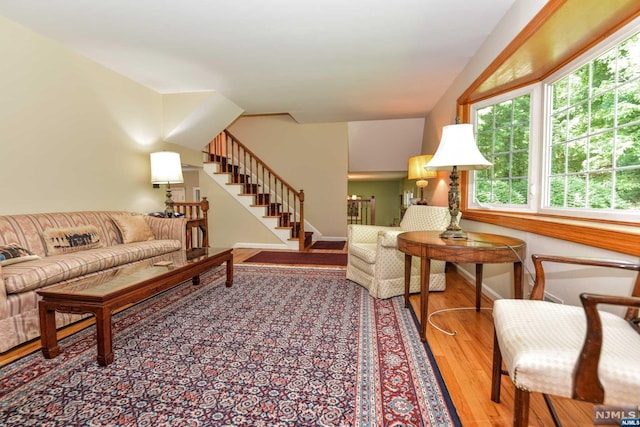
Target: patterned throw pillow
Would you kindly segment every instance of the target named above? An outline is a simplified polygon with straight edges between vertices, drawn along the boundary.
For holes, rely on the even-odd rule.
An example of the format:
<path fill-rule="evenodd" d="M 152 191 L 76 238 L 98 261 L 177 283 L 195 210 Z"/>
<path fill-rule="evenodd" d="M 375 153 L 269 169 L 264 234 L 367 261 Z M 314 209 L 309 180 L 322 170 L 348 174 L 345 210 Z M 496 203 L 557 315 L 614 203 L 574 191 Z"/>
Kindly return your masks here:
<path fill-rule="evenodd" d="M 111 216 L 120 231 L 123 239 L 123 243 L 128 243 L 151 240 L 155 239 L 154 235 L 146 221 L 142 215 L 119 214 Z"/>
<path fill-rule="evenodd" d="M 86 225 L 82 226 L 65 228 L 49 228 L 44 230 L 43 235 L 46 245 L 48 255 L 55 255 L 79 251 L 103 246 L 97 227 L 93 225 Z"/>
<path fill-rule="evenodd" d="M 10 244 L 8 245 L 0 245 L 0 265 L 7 265 L 41 258 L 37 255 L 36 255 L 29 250 L 21 247 L 16 244 Z"/>

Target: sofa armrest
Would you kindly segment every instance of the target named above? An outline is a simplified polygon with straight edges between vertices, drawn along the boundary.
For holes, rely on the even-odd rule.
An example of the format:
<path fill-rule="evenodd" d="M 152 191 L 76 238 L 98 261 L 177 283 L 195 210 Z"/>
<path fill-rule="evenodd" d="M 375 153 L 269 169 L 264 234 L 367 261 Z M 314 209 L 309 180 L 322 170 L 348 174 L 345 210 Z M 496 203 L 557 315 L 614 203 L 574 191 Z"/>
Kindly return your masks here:
<path fill-rule="evenodd" d="M 186 227 L 187 219 L 183 217 L 179 218 L 161 218 L 145 215 L 144 217 L 151 229 L 156 240 L 179 240 L 183 249 L 186 249 Z"/>
<path fill-rule="evenodd" d="M 0 320 L 3 319 L 8 318 L 9 314 L 5 284 L 3 277 L 2 267 L 0 264 Z"/>
<path fill-rule="evenodd" d="M 377 243 L 378 239 L 379 232 L 400 230 L 400 227 L 378 226 L 370 225 L 350 224 L 348 227 L 348 241 L 354 243 Z"/>

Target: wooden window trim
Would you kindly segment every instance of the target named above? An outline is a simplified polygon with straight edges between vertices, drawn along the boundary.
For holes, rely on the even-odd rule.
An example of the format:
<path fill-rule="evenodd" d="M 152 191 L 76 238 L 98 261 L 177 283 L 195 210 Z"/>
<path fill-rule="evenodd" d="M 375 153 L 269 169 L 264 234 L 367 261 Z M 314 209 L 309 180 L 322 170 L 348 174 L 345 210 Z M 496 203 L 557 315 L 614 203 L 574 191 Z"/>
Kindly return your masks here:
<path fill-rule="evenodd" d="M 470 123 L 471 104 L 543 80 L 629 23 L 640 15 L 640 2 L 633 0 L 604 1 L 600 0 L 550 0 L 531 21 L 457 100 L 457 112 L 463 123 Z M 638 223 L 589 219 L 534 213 L 517 213 L 493 210 L 469 209 L 467 198 L 467 173 L 461 173 L 462 219 L 492 224 L 640 257 L 640 228 Z"/>

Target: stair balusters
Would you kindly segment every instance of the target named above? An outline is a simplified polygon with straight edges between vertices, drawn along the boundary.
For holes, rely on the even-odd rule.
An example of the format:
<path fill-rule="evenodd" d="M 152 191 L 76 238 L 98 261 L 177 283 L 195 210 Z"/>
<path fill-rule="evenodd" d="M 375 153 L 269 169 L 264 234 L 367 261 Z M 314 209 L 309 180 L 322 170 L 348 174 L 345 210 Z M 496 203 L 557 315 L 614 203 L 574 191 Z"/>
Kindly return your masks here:
<path fill-rule="evenodd" d="M 243 195 L 254 195 L 254 206 L 265 206 L 266 216 L 278 218 L 278 228 L 291 228 L 290 239 L 299 241 L 299 250 L 303 250 L 311 244 L 311 233 L 304 233 L 304 190 L 297 191 L 277 174 L 257 156 L 229 132 L 225 130 L 217 136 L 209 143 L 208 156 L 211 162 L 220 164 L 220 172 L 231 174 L 231 183 L 242 184 Z"/>

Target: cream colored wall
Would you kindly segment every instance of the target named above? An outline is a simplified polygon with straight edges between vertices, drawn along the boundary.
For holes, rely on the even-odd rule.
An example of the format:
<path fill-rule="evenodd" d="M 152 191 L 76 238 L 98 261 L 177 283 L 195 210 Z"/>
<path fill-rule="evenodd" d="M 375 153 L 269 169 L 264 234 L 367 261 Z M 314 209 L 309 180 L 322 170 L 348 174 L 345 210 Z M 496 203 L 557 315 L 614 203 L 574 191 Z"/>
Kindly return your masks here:
<path fill-rule="evenodd" d="M 261 223 L 213 180 L 203 171 L 199 171 L 200 177 L 199 181 L 202 196 L 206 196 L 210 203 L 208 218 L 209 234 L 209 243 L 211 247 L 268 247 L 272 245 L 279 245 L 283 243 L 278 239 Z"/>
<path fill-rule="evenodd" d="M 472 83 L 545 4 L 546 0 L 517 0 L 460 75 L 426 118 L 422 147 L 422 152 L 436 152 L 443 126 L 455 123 L 456 109 L 456 100 Z M 637 258 L 622 254 L 573 243 L 507 228 L 473 221 L 464 221 L 464 214 L 461 223 L 463 230 L 508 235 L 522 239 L 527 243 L 527 252 L 526 265 L 529 271 L 533 270 L 529 255 L 536 253 L 557 254 L 578 256 L 611 258 L 637 261 Z M 594 281 L 588 278 L 594 272 L 589 271 L 582 273 L 573 273 L 568 275 L 561 273 L 550 275 L 547 286 L 547 291 L 567 303 L 579 304 L 576 293 L 566 287 L 566 279 L 579 277 L 584 289 L 608 293 L 614 291 L 610 288 L 613 280 L 600 277 Z M 512 268 L 505 264 L 485 266 L 483 278 L 485 292 L 493 298 L 512 297 Z M 433 204 L 447 206 L 448 172 L 441 172 L 436 179 L 430 181 L 428 191 Z M 628 290 L 631 286 L 631 277 L 616 279 L 616 290 Z M 475 270 L 473 265 L 463 265 L 464 273 L 473 280 Z M 551 267 L 551 271 L 561 272 L 568 267 Z M 526 282 L 529 283 L 533 276 L 527 272 Z"/>
<path fill-rule="evenodd" d="M 0 214 L 80 210 L 107 210 L 118 209 L 145 212 L 163 210 L 164 192 L 153 189 L 150 183 L 149 152 L 161 150 L 181 151 L 183 159 L 202 163 L 199 153 L 171 144 L 161 143 L 162 121 L 162 95 L 140 85 L 0 16 L 0 57 L 3 65 L 0 77 Z"/>
<path fill-rule="evenodd" d="M 346 237 L 346 219 L 344 201 L 347 189 L 348 149 L 348 132 L 347 123 L 299 124 L 287 115 L 269 116 L 241 117 L 229 127 L 230 132 L 246 145 L 280 175 L 285 180 L 296 189 L 303 189 L 305 193 L 305 218 L 325 236 L 336 237 Z"/>

